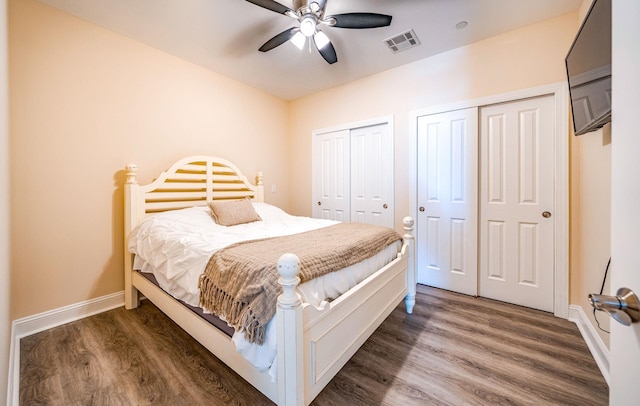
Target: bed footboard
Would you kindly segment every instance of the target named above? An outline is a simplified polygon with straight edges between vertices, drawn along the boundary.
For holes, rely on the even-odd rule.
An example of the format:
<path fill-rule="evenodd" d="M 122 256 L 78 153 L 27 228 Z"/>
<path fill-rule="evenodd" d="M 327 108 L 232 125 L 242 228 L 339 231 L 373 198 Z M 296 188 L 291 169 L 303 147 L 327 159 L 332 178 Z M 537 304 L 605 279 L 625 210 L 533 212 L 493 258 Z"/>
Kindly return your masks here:
<path fill-rule="evenodd" d="M 300 281 L 298 277 L 299 261 L 294 254 L 285 254 L 278 261 L 279 282 L 283 288 L 283 294 L 278 298 L 277 319 L 277 335 L 278 405 L 308 405 L 341 369 L 369 337 L 404 298 L 407 312 L 411 313 L 415 303 L 416 285 L 414 254 L 413 219 L 407 216 L 404 220 L 404 242 L 401 252 L 396 259 L 332 302 L 319 308 L 303 303 L 295 290 Z"/>

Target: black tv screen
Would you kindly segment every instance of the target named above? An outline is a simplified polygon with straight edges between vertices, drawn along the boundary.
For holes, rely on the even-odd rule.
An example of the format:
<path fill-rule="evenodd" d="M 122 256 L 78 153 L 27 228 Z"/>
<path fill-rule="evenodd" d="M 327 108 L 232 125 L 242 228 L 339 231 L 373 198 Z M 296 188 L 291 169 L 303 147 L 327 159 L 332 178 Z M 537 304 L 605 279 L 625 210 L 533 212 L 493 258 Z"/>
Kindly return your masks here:
<path fill-rule="evenodd" d="M 581 135 L 599 128 L 611 121 L 611 34 L 612 30 L 611 15 L 611 0 L 595 0 L 592 5 L 570 49 L 565 61 L 569 85 L 572 115 L 575 135 Z"/>

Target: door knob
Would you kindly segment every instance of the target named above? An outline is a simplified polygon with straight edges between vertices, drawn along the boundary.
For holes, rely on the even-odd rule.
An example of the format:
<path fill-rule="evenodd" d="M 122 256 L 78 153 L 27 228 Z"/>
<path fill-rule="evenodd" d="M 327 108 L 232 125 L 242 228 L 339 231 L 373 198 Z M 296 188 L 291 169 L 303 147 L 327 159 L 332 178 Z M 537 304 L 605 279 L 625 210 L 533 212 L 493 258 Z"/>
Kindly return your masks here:
<path fill-rule="evenodd" d="M 420 212 L 424 212 L 425 210 L 425 208 L 424 207 L 420 207 L 419 210 Z"/>
<path fill-rule="evenodd" d="M 543 217 L 545 218 L 549 218 L 551 217 L 551 213 L 548 211 L 544 211 L 542 214 Z"/>
<path fill-rule="evenodd" d="M 321 202 L 319 200 L 317 203 L 318 206 L 321 206 Z"/>
<path fill-rule="evenodd" d="M 386 209 L 388 208 L 388 205 L 387 204 L 383 204 L 383 208 Z"/>
<path fill-rule="evenodd" d="M 617 290 L 616 296 L 612 296 L 595 294 L 589 294 L 588 299 L 590 304 L 597 310 L 605 311 L 609 312 L 610 316 L 623 325 L 628 326 L 632 323 L 640 321 L 640 303 L 637 296 L 632 290 L 623 287 Z"/>

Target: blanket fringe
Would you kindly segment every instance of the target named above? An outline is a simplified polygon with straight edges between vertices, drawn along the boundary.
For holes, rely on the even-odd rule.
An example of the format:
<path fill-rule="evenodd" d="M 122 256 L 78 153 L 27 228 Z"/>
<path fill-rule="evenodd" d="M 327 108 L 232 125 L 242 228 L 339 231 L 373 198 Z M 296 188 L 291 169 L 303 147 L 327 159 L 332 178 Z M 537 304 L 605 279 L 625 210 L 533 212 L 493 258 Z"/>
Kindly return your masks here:
<path fill-rule="evenodd" d="M 199 305 L 206 311 L 222 317 L 237 331 L 243 333 L 248 341 L 252 343 L 263 344 L 266 334 L 266 326 L 261 325 L 248 305 L 240 301 L 234 300 L 234 298 L 226 292 L 218 288 L 203 274 L 200 278 L 199 283 L 199 287 L 201 291 Z"/>

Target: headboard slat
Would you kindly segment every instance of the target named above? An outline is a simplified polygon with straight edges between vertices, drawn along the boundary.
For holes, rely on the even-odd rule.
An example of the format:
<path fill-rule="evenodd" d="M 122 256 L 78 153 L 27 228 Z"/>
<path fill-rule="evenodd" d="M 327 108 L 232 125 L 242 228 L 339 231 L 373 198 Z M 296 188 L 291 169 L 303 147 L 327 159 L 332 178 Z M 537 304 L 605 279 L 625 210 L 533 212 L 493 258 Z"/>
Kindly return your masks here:
<path fill-rule="evenodd" d="M 206 182 L 207 176 L 206 178 L 206 173 L 188 173 L 185 172 L 181 173 L 177 173 L 170 175 L 172 176 L 166 180 L 168 181 L 197 181 Z"/>
<path fill-rule="evenodd" d="M 254 198 L 254 193 L 249 191 L 245 192 L 239 191 L 215 191 L 214 189 L 213 196 L 213 200 L 232 200 L 240 198 Z"/>
<path fill-rule="evenodd" d="M 171 192 L 155 192 L 147 194 L 146 201 L 147 203 L 155 201 L 171 201 L 190 200 L 194 200 L 199 199 L 206 200 L 207 194 L 205 190 L 200 191 L 186 192 L 181 191 Z"/>
<path fill-rule="evenodd" d="M 156 193 L 156 191 L 170 191 L 174 190 L 185 191 L 202 190 L 206 190 L 208 186 L 206 182 L 167 182 L 160 185 L 152 191 L 146 192 L 149 194 Z"/>
<path fill-rule="evenodd" d="M 172 201 L 166 202 L 147 202 L 145 206 L 145 213 L 152 213 L 180 209 L 198 206 L 205 206 L 207 202 L 206 202 L 205 198 L 201 200 Z"/>

